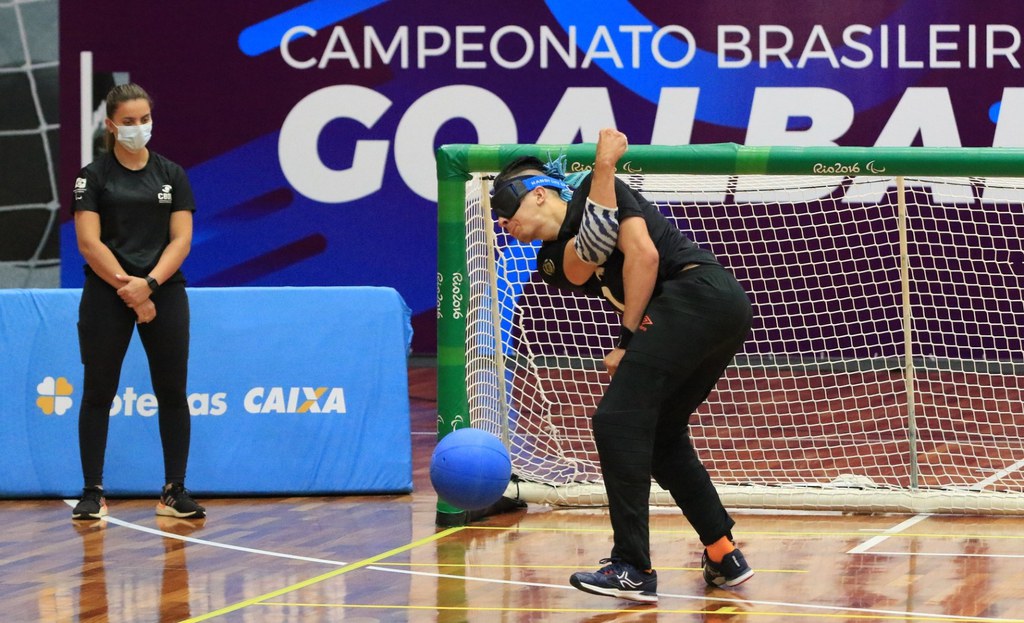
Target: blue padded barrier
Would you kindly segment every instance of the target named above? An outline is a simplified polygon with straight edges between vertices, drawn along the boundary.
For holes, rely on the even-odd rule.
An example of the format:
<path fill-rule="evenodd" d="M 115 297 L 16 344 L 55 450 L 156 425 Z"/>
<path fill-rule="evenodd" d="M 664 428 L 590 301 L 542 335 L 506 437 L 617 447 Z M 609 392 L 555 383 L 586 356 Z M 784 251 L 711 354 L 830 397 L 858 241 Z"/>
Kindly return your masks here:
<path fill-rule="evenodd" d="M 192 417 L 192 439 L 187 486 L 202 495 L 405 493 L 413 489 L 406 359 L 412 336 L 409 309 L 395 289 L 370 287 L 305 287 L 301 288 L 189 288 L 192 334 L 188 390 Z M 76 429 L 82 377 L 76 329 L 80 290 L 0 290 L 0 497 L 76 496 L 83 487 Z M 136 333 L 126 356 L 117 397 L 112 405 L 104 484 L 110 494 L 154 496 L 164 481 L 156 408 L 144 352 Z"/>

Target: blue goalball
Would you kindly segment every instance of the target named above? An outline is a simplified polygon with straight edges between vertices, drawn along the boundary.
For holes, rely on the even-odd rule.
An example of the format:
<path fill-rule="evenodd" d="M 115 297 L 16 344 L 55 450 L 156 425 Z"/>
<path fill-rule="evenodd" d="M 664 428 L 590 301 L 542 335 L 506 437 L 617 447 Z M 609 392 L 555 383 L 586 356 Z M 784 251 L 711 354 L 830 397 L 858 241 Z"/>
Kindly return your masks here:
<path fill-rule="evenodd" d="M 449 433 L 439 441 L 432 455 L 430 469 L 430 480 L 439 497 L 449 504 L 463 510 L 479 510 L 489 507 L 501 498 L 511 478 L 511 462 L 507 450 L 497 437 L 481 429 L 463 428 Z"/>

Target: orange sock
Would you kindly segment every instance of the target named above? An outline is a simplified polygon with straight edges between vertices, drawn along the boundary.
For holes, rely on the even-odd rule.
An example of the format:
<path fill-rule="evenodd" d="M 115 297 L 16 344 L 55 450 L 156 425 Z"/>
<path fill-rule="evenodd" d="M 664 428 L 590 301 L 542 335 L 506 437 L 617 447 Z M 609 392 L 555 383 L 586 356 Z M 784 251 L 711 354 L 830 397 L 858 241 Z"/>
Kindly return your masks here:
<path fill-rule="evenodd" d="M 708 557 L 715 563 L 720 563 L 726 555 L 735 550 L 735 546 L 729 538 L 724 536 L 714 543 L 706 547 L 708 553 Z"/>

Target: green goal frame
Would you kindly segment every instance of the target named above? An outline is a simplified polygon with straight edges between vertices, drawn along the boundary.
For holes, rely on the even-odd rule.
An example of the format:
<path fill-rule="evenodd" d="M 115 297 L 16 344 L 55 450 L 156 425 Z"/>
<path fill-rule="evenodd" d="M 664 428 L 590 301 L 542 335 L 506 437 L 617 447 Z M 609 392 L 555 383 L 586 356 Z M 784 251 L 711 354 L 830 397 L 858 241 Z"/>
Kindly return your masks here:
<path fill-rule="evenodd" d="M 881 147 L 754 147 L 729 143 L 681 146 L 631 145 L 619 163 L 619 172 L 654 174 L 659 173 L 717 175 L 881 176 L 902 182 L 902 176 L 953 177 L 1024 177 L 1024 149 L 1011 148 Z M 466 235 L 466 183 L 477 173 L 496 172 L 516 157 L 533 156 L 543 159 L 558 155 L 565 158 L 567 172 L 590 169 L 595 153 L 595 144 L 549 145 L 506 144 L 502 145 L 457 144 L 440 146 L 436 154 L 438 192 L 437 302 L 438 438 L 457 428 L 469 426 L 469 400 L 466 384 L 466 320 L 462 279 L 467 274 Z M 466 513 L 438 501 L 439 524 Z"/>

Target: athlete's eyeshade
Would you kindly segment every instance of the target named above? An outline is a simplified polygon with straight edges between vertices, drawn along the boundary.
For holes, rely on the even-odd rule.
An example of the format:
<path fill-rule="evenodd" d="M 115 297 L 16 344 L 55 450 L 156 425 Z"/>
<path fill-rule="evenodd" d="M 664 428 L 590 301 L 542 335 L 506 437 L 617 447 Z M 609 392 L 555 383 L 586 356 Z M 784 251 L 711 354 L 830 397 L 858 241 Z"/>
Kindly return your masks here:
<path fill-rule="evenodd" d="M 513 178 L 492 189 L 491 198 L 491 208 L 496 218 L 502 218 L 511 219 L 517 211 L 524 196 L 537 187 L 546 187 L 555 189 L 560 191 L 567 188 L 564 182 L 548 176 L 540 175 L 522 176 Z"/>

